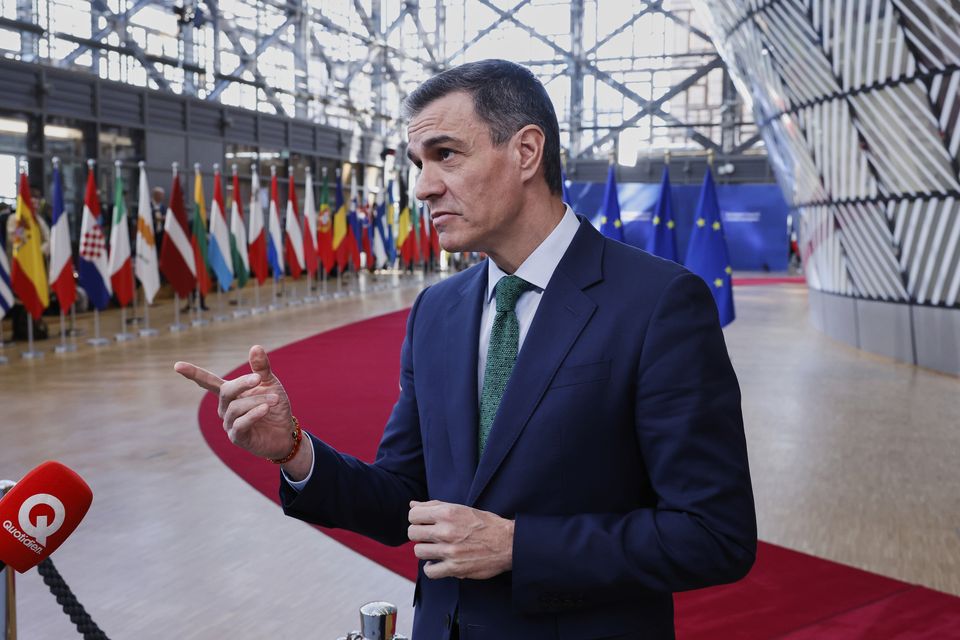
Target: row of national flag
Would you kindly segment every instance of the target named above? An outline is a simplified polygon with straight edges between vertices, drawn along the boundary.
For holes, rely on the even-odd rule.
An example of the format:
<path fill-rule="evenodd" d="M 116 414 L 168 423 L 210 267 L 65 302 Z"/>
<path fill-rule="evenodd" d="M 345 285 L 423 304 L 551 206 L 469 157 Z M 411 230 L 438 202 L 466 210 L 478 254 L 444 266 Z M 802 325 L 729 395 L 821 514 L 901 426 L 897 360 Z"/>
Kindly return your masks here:
<path fill-rule="evenodd" d="M 61 171 L 55 158 L 52 175 L 51 206 L 50 261 L 47 267 L 42 251 L 40 230 L 26 172 L 21 171 L 19 175 L 14 231 L 12 235 L 12 269 L 8 269 L 5 251 L 0 251 L 0 318 L 10 309 L 16 295 L 33 318 L 38 319 L 49 305 L 51 289 L 57 296 L 61 309 L 70 309 L 77 297 L 68 219 L 65 212 Z M 128 230 L 127 213 L 123 198 L 124 187 L 118 171 L 115 183 L 111 236 L 108 243 L 101 225 L 101 209 L 91 160 L 87 179 L 76 268 L 81 285 L 87 293 L 92 305 L 98 309 L 105 308 L 114 294 L 121 306 L 129 305 L 134 298 L 135 274 Z M 154 274 L 145 273 L 137 264 L 136 276 L 140 278 L 147 296 L 151 301 L 159 286 L 148 196 L 145 173 L 141 178 L 141 198 L 138 210 L 138 257 L 149 261 L 140 236 L 146 231 L 148 246 L 153 252 Z"/>
<path fill-rule="evenodd" d="M 391 266 L 399 259 L 402 266 L 439 258 L 439 238 L 423 208 L 411 205 L 403 177 L 399 178 L 399 207 L 394 204 L 392 180 L 381 190 L 372 209 L 366 193 L 358 200 L 356 175 L 352 175 L 349 203 L 338 171 L 331 207 L 328 182 L 325 174 L 318 208 L 315 204 L 313 178 L 308 169 L 305 176 L 303 213 L 299 208 L 292 170 L 289 174 L 286 207 L 281 209 L 277 171 L 272 167 L 267 216 L 261 204 L 259 175 L 255 170 L 251 177 L 251 195 L 245 219 L 238 175 L 234 166 L 230 209 L 225 207 L 220 169 L 214 164 L 214 191 L 208 216 L 199 164 L 194 166 L 192 215 L 188 218 L 176 163 L 163 227 L 164 237 L 159 254 L 153 228 L 149 186 L 144 163 L 140 163 L 135 245 L 131 247 L 123 180 L 117 163 L 109 241 L 103 229 L 103 213 L 97 190 L 94 162 L 90 160 L 88 169 L 76 267 L 79 280 L 95 309 L 103 310 L 114 296 L 121 307 L 133 303 L 137 279 L 149 304 L 159 291 L 161 273 L 181 298 L 196 291 L 205 296 L 215 284 L 222 291 L 245 286 L 251 275 L 261 284 L 271 275 L 280 280 L 288 270 L 295 279 L 306 273 Z M 40 233 L 26 173 L 20 172 L 11 270 L 4 251 L 0 253 L 0 318 L 12 307 L 15 295 L 37 320 L 50 303 L 50 290 L 56 293 L 61 309 L 69 309 L 76 300 L 74 266 L 59 163 L 54 159 L 51 189 L 52 220 L 49 269 L 41 252 Z"/>
<path fill-rule="evenodd" d="M 702 277 L 710 288 L 717 305 L 721 326 L 725 326 L 735 319 L 732 284 L 732 269 L 730 265 L 729 253 L 724 234 L 716 190 L 709 167 L 706 172 L 694 218 L 694 225 L 683 264 L 691 271 Z M 651 216 L 652 230 L 645 248 L 649 253 L 680 263 L 676 242 L 676 227 L 673 212 L 669 171 L 665 166 L 662 178 L 660 191 Z M 625 243 L 621 219 L 614 166 L 611 163 L 600 213 L 600 229 L 602 234 Z"/>

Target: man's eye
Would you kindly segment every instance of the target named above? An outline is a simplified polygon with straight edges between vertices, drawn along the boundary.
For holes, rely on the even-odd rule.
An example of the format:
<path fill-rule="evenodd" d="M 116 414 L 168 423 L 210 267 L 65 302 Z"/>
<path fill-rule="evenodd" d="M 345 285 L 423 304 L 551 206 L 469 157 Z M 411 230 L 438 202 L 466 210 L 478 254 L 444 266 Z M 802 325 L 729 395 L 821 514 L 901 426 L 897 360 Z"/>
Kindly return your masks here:
<path fill-rule="evenodd" d="M 438 153 L 438 157 L 442 160 L 446 160 L 454 155 L 453 151 L 449 149 L 440 149 Z"/>

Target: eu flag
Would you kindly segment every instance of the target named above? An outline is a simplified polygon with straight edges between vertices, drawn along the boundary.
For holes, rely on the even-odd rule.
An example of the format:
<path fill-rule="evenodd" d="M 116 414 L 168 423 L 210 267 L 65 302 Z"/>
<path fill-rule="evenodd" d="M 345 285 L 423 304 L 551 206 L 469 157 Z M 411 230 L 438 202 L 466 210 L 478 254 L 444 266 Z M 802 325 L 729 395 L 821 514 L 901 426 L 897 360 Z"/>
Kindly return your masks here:
<path fill-rule="evenodd" d="M 711 172 L 708 168 L 704 179 L 687 253 L 685 266 L 704 279 L 710 288 L 717 304 L 721 326 L 725 326 L 735 319 L 732 285 L 732 271 L 724 235 L 716 192 Z"/>
<path fill-rule="evenodd" d="M 561 170 L 562 200 L 567 204 L 572 207 L 572 199 L 568 188 L 567 179 L 565 171 Z"/>
<path fill-rule="evenodd" d="M 603 235 L 612 239 L 623 242 L 624 238 L 620 213 L 620 207 L 618 199 L 617 188 L 615 176 L 615 167 L 611 162 L 608 172 L 608 177 L 605 190 L 604 198 L 600 214 L 601 225 L 600 230 Z"/>
<path fill-rule="evenodd" d="M 653 229 L 648 241 L 648 252 L 658 256 L 675 262 L 679 262 L 676 245 L 676 239 L 675 222 L 672 207 L 672 196 L 668 169 L 665 165 L 663 173 L 660 192 L 652 213 L 652 219 Z"/>

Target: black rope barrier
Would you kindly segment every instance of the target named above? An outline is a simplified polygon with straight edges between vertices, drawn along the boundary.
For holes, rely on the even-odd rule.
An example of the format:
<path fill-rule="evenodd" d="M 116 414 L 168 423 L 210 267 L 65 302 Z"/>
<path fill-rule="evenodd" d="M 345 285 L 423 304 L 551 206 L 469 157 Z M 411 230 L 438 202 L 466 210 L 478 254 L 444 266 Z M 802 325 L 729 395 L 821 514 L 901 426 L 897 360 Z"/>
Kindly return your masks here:
<path fill-rule="evenodd" d="M 57 570 L 51 560 L 47 558 L 39 564 L 37 568 L 44 581 L 64 611 L 70 618 L 73 623 L 86 640 L 109 640 L 92 619 L 78 600 Z"/>

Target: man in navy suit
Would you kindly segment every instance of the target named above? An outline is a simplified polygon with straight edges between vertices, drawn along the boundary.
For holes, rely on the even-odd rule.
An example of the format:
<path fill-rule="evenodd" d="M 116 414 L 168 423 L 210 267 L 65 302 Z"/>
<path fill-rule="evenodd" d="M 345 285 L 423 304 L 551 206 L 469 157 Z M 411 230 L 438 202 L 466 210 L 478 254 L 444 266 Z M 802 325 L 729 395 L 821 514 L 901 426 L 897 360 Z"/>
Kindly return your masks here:
<path fill-rule="evenodd" d="M 713 298 L 704 282 L 678 265 L 605 238 L 562 201 L 558 120 L 544 88 L 527 69 L 509 62 L 490 60 L 452 68 L 427 81 L 407 99 L 409 159 L 421 169 L 416 196 L 428 205 L 442 245 L 448 251 L 484 251 L 490 259 L 422 291 L 411 310 L 401 354 L 401 389 L 373 465 L 342 454 L 312 436 L 304 439 L 262 347 L 250 349 L 251 374 L 227 382 L 184 362 L 176 370 L 219 394 L 225 431 L 236 444 L 282 465 L 281 496 L 286 513 L 309 522 L 356 531 L 391 545 L 413 540 L 420 565 L 415 595 L 415 639 L 673 638 L 673 592 L 733 581 L 745 575 L 755 559 L 756 527 L 737 382 L 727 354 Z"/>

